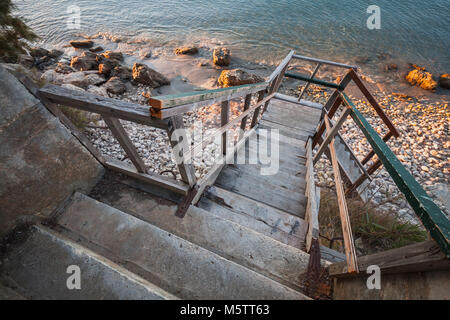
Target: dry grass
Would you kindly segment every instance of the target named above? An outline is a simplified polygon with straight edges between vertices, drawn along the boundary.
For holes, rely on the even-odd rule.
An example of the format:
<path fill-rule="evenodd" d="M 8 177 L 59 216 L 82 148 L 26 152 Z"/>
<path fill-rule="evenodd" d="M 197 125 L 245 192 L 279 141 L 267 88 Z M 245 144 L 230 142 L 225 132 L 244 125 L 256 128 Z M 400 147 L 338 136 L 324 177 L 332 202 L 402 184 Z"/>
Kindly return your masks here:
<path fill-rule="evenodd" d="M 347 199 L 347 203 L 348 207 L 355 245 L 359 255 L 365 255 L 390 249 L 405 246 L 413 243 L 425 241 L 427 238 L 427 233 L 421 225 L 403 221 L 397 217 L 396 213 L 379 212 L 377 208 L 370 204 L 364 204 L 361 200 L 353 199 Z M 319 218 L 321 241 L 323 245 L 330 247 L 330 242 L 332 242 L 332 248 L 339 251 L 343 252 L 342 232 L 339 213 L 339 209 L 336 194 L 334 190 L 322 188 Z"/>

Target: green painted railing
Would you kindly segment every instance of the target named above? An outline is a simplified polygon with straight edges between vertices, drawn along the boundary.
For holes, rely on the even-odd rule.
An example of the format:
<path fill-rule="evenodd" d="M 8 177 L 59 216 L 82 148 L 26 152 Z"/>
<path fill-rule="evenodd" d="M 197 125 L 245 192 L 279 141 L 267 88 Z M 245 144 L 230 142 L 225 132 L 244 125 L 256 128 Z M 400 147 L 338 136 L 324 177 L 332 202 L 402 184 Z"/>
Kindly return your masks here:
<path fill-rule="evenodd" d="M 399 189 L 405 196 L 407 200 L 425 227 L 447 257 L 450 258 L 450 221 L 447 217 L 410 173 L 402 164 L 392 151 L 355 106 L 346 94 L 342 93 L 343 100 L 352 108 L 351 116 L 363 133 L 376 154 Z"/>
<path fill-rule="evenodd" d="M 299 74 L 291 73 L 285 73 L 285 77 L 291 78 L 303 81 L 310 83 L 340 90 L 340 91 L 344 89 L 343 87 L 342 87 L 338 84 L 330 82 L 315 78 L 311 78 L 307 76 Z"/>

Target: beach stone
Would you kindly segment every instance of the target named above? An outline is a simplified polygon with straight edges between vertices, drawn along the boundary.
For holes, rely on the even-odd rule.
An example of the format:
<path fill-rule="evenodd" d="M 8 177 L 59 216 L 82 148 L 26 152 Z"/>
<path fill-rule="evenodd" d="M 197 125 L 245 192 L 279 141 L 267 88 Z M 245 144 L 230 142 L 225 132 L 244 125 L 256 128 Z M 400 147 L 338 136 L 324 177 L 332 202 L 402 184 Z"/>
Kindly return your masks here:
<path fill-rule="evenodd" d="M 232 70 L 226 70 L 222 71 L 219 77 L 218 82 L 220 87 L 229 87 L 248 84 L 256 83 L 265 81 L 264 79 L 258 76 L 239 69 L 234 69 Z"/>
<path fill-rule="evenodd" d="M 104 86 L 108 92 L 114 94 L 119 95 L 124 93 L 125 91 L 126 93 L 126 87 L 122 81 L 117 77 L 112 77 L 106 82 Z"/>
<path fill-rule="evenodd" d="M 89 51 L 95 53 L 100 52 L 104 50 L 104 48 L 100 46 L 95 46 L 97 47 L 90 48 Z"/>
<path fill-rule="evenodd" d="M 415 70 L 412 70 L 407 74 L 406 79 L 411 85 L 416 85 L 426 90 L 434 90 L 437 86 L 437 82 L 433 80 L 432 75 L 432 74 L 426 71 L 425 68 L 420 67 L 416 65 L 413 65 L 414 69 Z"/>
<path fill-rule="evenodd" d="M 34 66 L 35 62 L 35 58 L 29 55 L 21 54 L 18 58 L 18 63 L 27 68 L 30 69 Z"/>
<path fill-rule="evenodd" d="M 70 64 L 71 67 L 77 70 L 83 71 L 90 70 L 94 70 L 98 68 L 98 62 L 97 62 L 95 57 L 84 55 L 86 56 L 73 57 Z"/>
<path fill-rule="evenodd" d="M 63 77 L 62 82 L 65 84 L 71 84 L 79 87 L 83 87 L 87 86 L 87 82 L 85 73 L 81 71 L 78 72 L 70 73 L 64 76 Z"/>
<path fill-rule="evenodd" d="M 65 84 L 61 85 L 61 87 L 66 88 L 72 90 L 84 92 L 85 90 L 82 88 L 78 86 L 71 84 Z"/>
<path fill-rule="evenodd" d="M 74 40 L 69 42 L 69 44 L 73 47 L 77 49 L 89 49 L 93 47 L 93 41 L 89 40 Z"/>
<path fill-rule="evenodd" d="M 198 53 L 198 48 L 196 47 L 191 47 L 187 46 L 189 47 L 179 47 L 174 50 L 174 53 L 178 55 L 193 55 Z"/>
<path fill-rule="evenodd" d="M 169 85 L 170 81 L 163 75 L 156 71 L 143 64 L 135 63 L 133 66 L 132 73 L 133 79 L 137 82 L 155 88 L 165 85 Z"/>
<path fill-rule="evenodd" d="M 397 64 L 391 63 L 387 64 L 386 64 L 384 69 L 386 70 L 384 71 L 394 71 L 398 70 L 398 68 Z"/>
<path fill-rule="evenodd" d="M 45 81 L 47 83 L 60 84 L 62 81 L 62 76 L 59 74 L 54 70 L 47 70 L 40 76 L 41 81 Z"/>
<path fill-rule="evenodd" d="M 132 71 L 130 68 L 123 66 L 116 66 L 110 73 L 111 77 L 118 77 L 122 80 L 131 80 L 132 78 Z"/>
<path fill-rule="evenodd" d="M 229 66 L 231 62 L 231 53 L 229 49 L 225 47 L 220 47 L 222 48 L 215 48 L 213 52 L 213 63 L 218 66 Z"/>
<path fill-rule="evenodd" d="M 105 82 L 106 80 L 103 76 L 97 73 L 92 73 L 94 74 L 90 74 L 86 75 L 85 79 L 85 83 L 87 86 L 94 85 L 96 86 L 101 84 Z"/>
<path fill-rule="evenodd" d="M 448 74 L 441 74 L 439 80 L 439 86 L 446 89 L 450 89 L 450 75 Z"/>
<path fill-rule="evenodd" d="M 63 51 L 57 50 L 58 49 L 53 49 L 49 51 L 48 56 L 54 59 L 56 59 L 60 57 L 62 54 L 63 56 Z"/>
<path fill-rule="evenodd" d="M 108 97 L 107 90 L 104 86 L 98 87 L 100 86 L 91 85 L 89 87 L 88 85 L 87 92 L 97 95 L 102 96 Z"/>
<path fill-rule="evenodd" d="M 66 63 L 62 62 L 58 62 L 54 70 L 59 73 L 66 74 L 76 71 Z"/>
<path fill-rule="evenodd" d="M 124 59 L 123 54 L 120 52 L 107 51 L 105 52 L 100 55 L 107 59 L 111 59 L 116 60 L 122 62 Z"/>
<path fill-rule="evenodd" d="M 30 54 L 31 56 L 36 58 L 41 57 L 48 56 L 50 52 L 47 50 L 43 48 L 37 47 L 33 47 L 35 48 L 30 49 Z"/>

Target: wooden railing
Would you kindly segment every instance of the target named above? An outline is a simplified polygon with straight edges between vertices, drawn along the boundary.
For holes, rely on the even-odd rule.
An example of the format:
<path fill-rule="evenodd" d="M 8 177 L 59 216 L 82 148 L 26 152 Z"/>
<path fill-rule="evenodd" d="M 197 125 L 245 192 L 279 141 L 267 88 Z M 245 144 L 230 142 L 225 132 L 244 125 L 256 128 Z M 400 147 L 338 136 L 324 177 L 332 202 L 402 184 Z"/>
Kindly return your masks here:
<path fill-rule="evenodd" d="M 73 90 L 49 84 L 39 89 L 33 82 L 24 76 L 17 75 L 20 81 L 35 95 L 40 98 L 44 105 L 67 126 L 74 136 L 91 152 L 94 157 L 106 167 L 140 180 L 175 192 L 184 196 L 184 201 L 180 203 L 177 215 L 182 217 L 191 203 L 195 203 L 207 186 L 213 184 L 223 166 L 228 160 L 217 164 L 200 180 L 196 179 L 194 168 L 191 161 L 195 155 L 202 151 L 203 147 L 218 136 L 222 135 L 223 152 L 225 158 L 232 157 L 237 150 L 252 135 L 261 115 L 278 89 L 289 62 L 294 52 L 292 50 L 265 82 L 212 90 L 198 91 L 166 96 L 152 97 L 149 102 L 150 107 Z M 186 130 L 177 130 L 184 129 L 183 116 L 186 112 L 195 111 L 199 108 L 220 103 L 221 127 L 216 132 L 191 149 L 188 154 L 181 154 L 181 161 L 176 161 L 181 177 L 181 181 L 150 172 L 145 164 L 119 120 L 125 120 L 165 130 L 168 136 L 172 149 L 187 141 Z M 102 117 L 105 122 L 133 165 L 102 155 L 63 113 L 58 106 L 64 106 L 98 114 Z M 243 130 L 231 151 L 227 149 L 227 131 L 236 124 Z M 244 104 L 242 113 L 230 121 L 230 101 L 234 99 L 244 99 Z M 253 115 L 249 131 L 244 133 L 249 117 L 253 111 Z M 256 95 L 256 102 L 252 105 L 253 95 Z"/>

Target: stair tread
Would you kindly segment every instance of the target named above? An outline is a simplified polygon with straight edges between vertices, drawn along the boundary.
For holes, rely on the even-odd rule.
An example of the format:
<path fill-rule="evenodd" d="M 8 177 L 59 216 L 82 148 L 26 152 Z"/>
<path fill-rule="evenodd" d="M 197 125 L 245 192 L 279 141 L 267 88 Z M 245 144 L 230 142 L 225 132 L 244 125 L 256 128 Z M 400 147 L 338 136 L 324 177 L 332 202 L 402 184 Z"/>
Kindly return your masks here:
<path fill-rule="evenodd" d="M 153 277 L 152 282 L 172 293 L 183 298 L 198 299 L 265 299 L 269 298 L 286 299 L 306 299 L 303 294 L 250 269 L 221 256 L 205 248 L 176 235 L 180 234 L 215 250 L 223 250 L 231 255 L 244 252 L 244 249 L 253 250 L 256 259 L 262 258 L 253 264 L 268 262 L 268 258 L 261 256 L 257 248 L 251 248 L 248 243 L 254 243 L 263 236 L 212 215 L 199 208 L 191 207 L 183 220 L 173 216 L 177 206 L 158 199 L 144 201 L 140 198 L 133 198 L 133 201 L 126 201 L 126 209 L 131 211 L 130 204 L 134 203 L 134 215 L 140 214 L 139 218 L 78 193 L 74 202 L 59 219 L 59 224 L 98 245 L 108 249 L 119 259 L 128 261 L 146 270 Z M 230 248 L 223 248 L 223 242 L 215 248 L 211 243 L 201 242 L 214 238 L 221 229 L 226 227 L 229 232 L 242 235 L 230 238 L 231 243 Z M 125 201 L 125 194 L 121 194 L 114 206 L 120 207 L 119 201 Z M 294 264 L 300 262 L 298 253 Z M 240 256 L 241 263 L 247 258 Z M 274 270 L 277 262 L 273 260 Z M 265 240 L 264 245 L 270 245 Z M 290 252 L 285 250 L 284 255 Z M 147 200 L 149 195 L 145 194 Z"/>
<path fill-rule="evenodd" d="M 176 297 L 103 257 L 51 230 L 39 225 L 31 227 L 24 242 L 11 249 L 6 259 L 2 262 L 3 276 L 18 286 L 18 293 L 30 299 L 160 299 L 176 299 Z M 80 270 L 81 290 L 68 290 L 66 283 L 68 278 L 67 267 L 73 265 L 78 266 Z"/>

